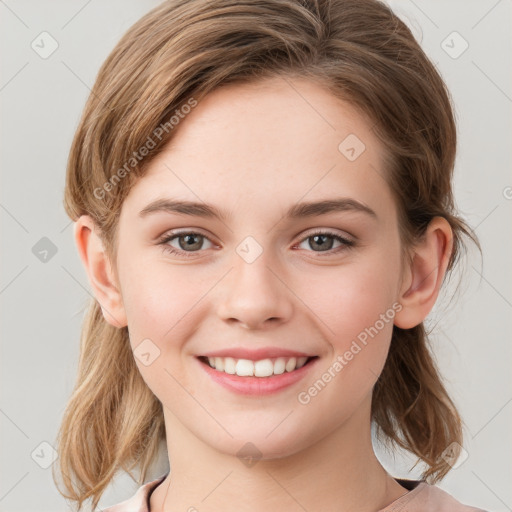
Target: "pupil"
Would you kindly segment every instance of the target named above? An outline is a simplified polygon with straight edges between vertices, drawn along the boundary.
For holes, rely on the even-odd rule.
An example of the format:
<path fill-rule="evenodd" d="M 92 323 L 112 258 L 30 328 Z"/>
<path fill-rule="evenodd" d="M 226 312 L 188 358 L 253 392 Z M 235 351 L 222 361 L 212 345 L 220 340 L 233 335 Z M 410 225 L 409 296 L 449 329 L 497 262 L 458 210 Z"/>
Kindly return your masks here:
<path fill-rule="evenodd" d="M 332 246 L 333 241 L 331 237 L 327 235 L 314 235 L 313 237 L 314 243 L 318 245 L 321 250 L 328 250 L 333 247 Z M 330 239 L 331 243 L 327 243 L 328 248 L 325 243 L 325 238 L 326 238 Z M 318 240 L 321 240 L 324 239 L 324 242 L 322 242 L 318 243 Z"/>
<path fill-rule="evenodd" d="M 194 244 L 200 246 L 196 248 L 200 248 L 201 242 L 194 242 L 195 237 L 196 238 L 200 238 L 202 236 L 200 235 L 185 235 L 180 238 L 181 239 L 185 239 L 185 244 L 182 244 L 180 240 L 180 247 L 185 248 L 193 248 Z"/>

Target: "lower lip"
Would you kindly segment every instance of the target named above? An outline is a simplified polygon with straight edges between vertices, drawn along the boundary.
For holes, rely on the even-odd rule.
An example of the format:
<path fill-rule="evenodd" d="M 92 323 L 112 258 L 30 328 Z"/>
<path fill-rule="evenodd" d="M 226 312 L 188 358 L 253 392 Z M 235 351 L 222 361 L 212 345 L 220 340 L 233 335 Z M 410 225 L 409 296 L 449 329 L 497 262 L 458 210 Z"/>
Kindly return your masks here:
<path fill-rule="evenodd" d="M 237 393 L 245 395 L 256 395 L 260 396 L 274 393 L 291 386 L 303 378 L 316 363 L 318 358 L 314 358 L 302 367 L 291 372 L 284 372 L 283 374 L 266 377 L 256 377 L 252 376 L 244 377 L 230 374 L 213 369 L 207 364 L 202 362 L 198 359 L 199 364 L 210 377 L 216 382 L 228 389 Z"/>

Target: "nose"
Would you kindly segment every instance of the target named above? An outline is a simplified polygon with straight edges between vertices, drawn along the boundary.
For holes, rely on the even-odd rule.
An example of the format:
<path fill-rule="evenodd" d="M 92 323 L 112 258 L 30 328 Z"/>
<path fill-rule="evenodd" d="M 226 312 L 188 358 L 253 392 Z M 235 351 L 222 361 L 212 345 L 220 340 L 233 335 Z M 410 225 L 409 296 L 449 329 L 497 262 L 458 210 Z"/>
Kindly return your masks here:
<path fill-rule="evenodd" d="M 293 312 L 293 299 L 294 295 L 287 285 L 283 273 L 275 263 L 271 263 L 266 256 L 266 250 L 259 257 L 250 264 L 236 254 L 234 258 L 234 267 L 223 282 L 222 295 L 218 308 L 218 315 L 224 321 L 231 324 L 239 324 L 242 328 L 254 330 L 263 330 L 277 326 L 289 320 Z"/>

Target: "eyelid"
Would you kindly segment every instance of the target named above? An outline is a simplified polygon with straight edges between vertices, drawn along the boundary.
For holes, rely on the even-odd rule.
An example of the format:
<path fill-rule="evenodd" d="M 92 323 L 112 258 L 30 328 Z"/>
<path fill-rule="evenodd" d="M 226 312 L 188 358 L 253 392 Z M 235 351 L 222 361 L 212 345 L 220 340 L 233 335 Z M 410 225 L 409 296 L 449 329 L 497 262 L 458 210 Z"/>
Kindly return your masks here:
<path fill-rule="evenodd" d="M 155 241 L 157 243 L 173 238 L 177 237 L 181 235 L 192 234 L 200 235 L 208 240 L 212 243 L 216 244 L 212 239 L 212 237 L 200 228 L 196 228 L 192 227 L 193 228 L 181 228 L 171 229 L 167 230 L 156 238 Z"/>
<path fill-rule="evenodd" d="M 356 239 L 355 237 L 345 232 L 339 232 L 332 228 L 312 228 L 312 230 L 306 232 L 299 241 L 301 242 L 310 237 L 317 235 L 317 234 L 322 235 L 328 235 L 334 237 L 338 237 L 343 239 L 348 242 L 354 242 L 355 244 Z"/>
<path fill-rule="evenodd" d="M 201 229 L 197 228 L 190 228 L 186 229 L 182 229 L 170 230 L 165 232 L 160 236 L 156 240 L 157 245 L 165 245 L 172 240 L 177 238 L 182 235 L 199 235 L 210 242 L 213 246 L 218 245 L 212 240 L 210 236 L 204 233 Z M 188 253 L 199 252 L 204 252 L 202 251 L 191 251 Z M 182 252 L 188 252 L 187 250 Z"/>

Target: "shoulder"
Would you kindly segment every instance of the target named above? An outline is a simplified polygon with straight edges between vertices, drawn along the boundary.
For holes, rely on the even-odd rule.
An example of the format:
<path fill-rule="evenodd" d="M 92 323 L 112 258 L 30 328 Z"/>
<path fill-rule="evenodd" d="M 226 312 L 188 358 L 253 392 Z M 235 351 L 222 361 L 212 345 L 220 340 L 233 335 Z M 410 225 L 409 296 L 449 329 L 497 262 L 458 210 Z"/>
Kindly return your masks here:
<path fill-rule="evenodd" d="M 380 512 L 397 512 L 401 511 L 414 512 L 487 512 L 482 509 L 464 504 L 457 500 L 451 495 L 445 491 L 434 485 L 430 485 L 423 481 L 408 481 L 400 480 L 399 483 L 406 483 L 405 487 L 411 490 Z"/>
<path fill-rule="evenodd" d="M 149 507 L 149 497 L 154 490 L 165 478 L 168 474 L 164 474 L 155 480 L 148 482 L 140 487 L 132 497 L 124 501 L 104 509 L 103 512 L 150 512 Z"/>

